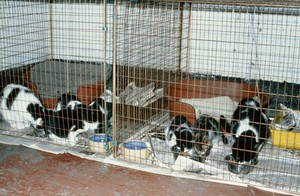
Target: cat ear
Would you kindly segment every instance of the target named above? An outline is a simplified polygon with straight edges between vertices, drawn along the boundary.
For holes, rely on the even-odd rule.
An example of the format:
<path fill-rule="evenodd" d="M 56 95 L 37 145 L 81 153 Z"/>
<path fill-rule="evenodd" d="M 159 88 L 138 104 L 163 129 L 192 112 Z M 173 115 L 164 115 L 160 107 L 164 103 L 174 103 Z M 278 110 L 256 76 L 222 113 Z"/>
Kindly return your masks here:
<path fill-rule="evenodd" d="M 289 108 L 284 105 L 282 103 L 278 105 L 281 107 L 279 108 L 283 110 L 283 112 L 290 112 Z"/>

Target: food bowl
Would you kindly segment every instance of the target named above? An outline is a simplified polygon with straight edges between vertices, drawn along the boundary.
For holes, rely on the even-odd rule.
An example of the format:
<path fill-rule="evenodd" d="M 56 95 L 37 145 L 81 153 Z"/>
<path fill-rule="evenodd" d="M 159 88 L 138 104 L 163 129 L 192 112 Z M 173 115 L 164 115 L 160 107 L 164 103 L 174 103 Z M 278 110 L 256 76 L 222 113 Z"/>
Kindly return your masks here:
<path fill-rule="evenodd" d="M 238 174 L 247 174 L 252 171 L 254 167 L 253 166 L 258 162 L 257 158 L 253 158 L 250 162 L 246 163 L 240 163 L 235 160 L 232 156 L 232 154 L 230 154 L 226 156 L 225 159 L 227 161 L 228 165 L 228 170 L 233 173 Z"/>
<path fill-rule="evenodd" d="M 108 148 L 109 149 L 111 148 L 112 136 L 105 134 L 96 134 L 89 138 L 89 141 L 88 146 L 89 144 L 89 149 L 94 152 L 101 153 L 106 152 Z"/>
<path fill-rule="evenodd" d="M 144 160 L 149 158 L 149 154 L 150 154 L 149 150 L 145 142 L 139 141 L 131 141 L 129 142 L 125 142 L 122 147 L 122 155 L 124 156 L 125 160 L 134 161 L 139 161 Z"/>

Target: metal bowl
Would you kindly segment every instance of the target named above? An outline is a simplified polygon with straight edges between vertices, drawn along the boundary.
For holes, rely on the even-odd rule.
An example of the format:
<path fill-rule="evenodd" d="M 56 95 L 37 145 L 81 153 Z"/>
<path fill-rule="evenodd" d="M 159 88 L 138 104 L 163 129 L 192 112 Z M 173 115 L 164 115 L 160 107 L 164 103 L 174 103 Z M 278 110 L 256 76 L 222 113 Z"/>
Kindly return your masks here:
<path fill-rule="evenodd" d="M 235 160 L 232 156 L 232 154 L 225 156 L 225 160 L 227 161 L 228 165 L 228 170 L 233 173 L 238 174 L 247 174 L 253 170 L 255 164 L 258 162 L 256 158 L 252 159 L 250 162 L 246 162 L 240 163 Z"/>

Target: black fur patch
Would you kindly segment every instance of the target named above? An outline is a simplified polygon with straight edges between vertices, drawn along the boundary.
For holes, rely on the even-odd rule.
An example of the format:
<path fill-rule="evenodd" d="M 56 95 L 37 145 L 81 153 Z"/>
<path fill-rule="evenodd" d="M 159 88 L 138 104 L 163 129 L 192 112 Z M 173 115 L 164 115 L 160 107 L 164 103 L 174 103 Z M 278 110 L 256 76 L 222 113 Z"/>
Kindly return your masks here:
<path fill-rule="evenodd" d="M 43 118 L 44 114 L 44 108 L 38 104 L 34 104 L 32 103 L 28 105 L 27 110 L 32 116 L 34 119 L 35 120 L 39 118 Z"/>
<path fill-rule="evenodd" d="M 20 92 L 20 88 L 16 88 L 12 90 L 8 96 L 7 102 L 6 105 L 7 103 L 7 108 L 10 109 L 15 99 L 19 93 Z"/>
<path fill-rule="evenodd" d="M 80 102 L 80 100 L 78 100 L 76 96 L 73 94 L 65 93 L 67 94 L 63 94 L 57 99 L 57 103 L 59 103 L 60 101 L 61 105 L 61 109 L 66 109 L 68 103 L 72 101 L 78 101 Z"/>

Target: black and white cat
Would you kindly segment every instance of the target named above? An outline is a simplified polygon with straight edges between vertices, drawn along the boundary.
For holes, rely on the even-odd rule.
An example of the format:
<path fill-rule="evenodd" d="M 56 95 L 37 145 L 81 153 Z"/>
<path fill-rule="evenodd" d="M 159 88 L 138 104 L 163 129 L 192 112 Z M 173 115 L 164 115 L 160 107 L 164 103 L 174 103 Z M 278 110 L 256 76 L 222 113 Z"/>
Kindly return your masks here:
<path fill-rule="evenodd" d="M 68 144 L 72 146 L 76 145 L 77 139 L 78 141 L 77 135 L 86 131 L 86 130 L 83 129 L 83 123 L 81 114 L 75 110 L 73 110 L 70 108 L 66 108 L 58 111 L 50 110 L 45 110 L 44 124 L 44 128 L 46 136 L 53 140 L 54 142 L 62 144 Z"/>
<path fill-rule="evenodd" d="M 227 142 L 227 140 L 222 130 L 218 121 L 212 117 L 204 114 L 200 116 L 200 118 L 196 120 L 194 128 L 195 140 L 195 151 L 198 156 L 198 161 L 203 162 L 204 162 L 207 156 L 209 155 L 214 143 L 215 143 L 222 140 L 225 145 Z"/>
<path fill-rule="evenodd" d="M 174 160 L 176 160 L 179 154 L 185 154 L 189 156 L 193 156 L 194 154 L 194 134 L 192 126 L 190 122 L 183 116 L 175 116 L 172 120 L 170 126 L 165 129 L 165 138 L 167 145 L 171 148 L 169 149 L 173 152 Z"/>
<path fill-rule="evenodd" d="M 22 85 L 16 84 L 9 84 L 2 90 L 0 104 L 1 105 L 0 112 L 3 119 L 4 120 L 9 123 L 12 128 L 20 129 L 29 128 L 27 127 L 32 126 L 36 128 L 43 125 L 43 116 L 44 108 L 39 98 L 28 88 Z"/>
<path fill-rule="evenodd" d="M 94 99 L 88 106 L 83 104 L 77 99 L 75 95 L 69 95 L 65 94 L 58 98 L 58 103 L 56 109 L 52 111 L 48 109 L 45 113 L 45 127 L 47 136 L 53 140 L 58 143 L 68 144 L 72 146 L 75 145 L 78 139 L 77 136 L 82 133 L 88 133 L 93 134 L 98 133 L 102 133 L 105 131 L 104 124 L 105 124 L 103 120 L 105 115 L 105 110 L 103 104 L 105 103 L 103 99 L 99 98 Z"/>
<path fill-rule="evenodd" d="M 180 153 L 181 154 L 199 162 L 204 162 L 206 158 L 209 154 L 213 146 L 213 140 L 221 140 L 225 143 L 226 138 L 225 138 L 223 133 L 217 120 L 212 117 L 208 115 L 203 115 L 198 119 L 196 121 L 194 127 L 191 124 L 184 116 L 175 116 L 172 120 L 170 126 L 165 129 L 165 139 L 167 144 L 173 153 L 174 159 L 175 161 Z"/>
<path fill-rule="evenodd" d="M 78 105 L 74 108 L 81 114 L 83 122 L 83 125 L 84 129 L 91 130 L 93 130 L 93 133 L 103 133 L 105 130 L 105 116 L 108 112 L 109 113 L 106 107 L 105 106 L 105 102 L 102 98 L 98 97 L 100 98 L 96 98 L 87 106 L 83 104 Z"/>
<path fill-rule="evenodd" d="M 267 116 L 263 112 L 260 107 L 260 104 L 252 98 L 243 98 L 234 112 L 232 118 L 232 125 L 231 129 L 235 139 L 234 145 L 233 143 L 232 148 L 232 157 L 236 162 L 241 163 L 249 163 L 253 165 L 257 163 L 257 156 L 262 147 L 266 140 L 270 135 L 270 131 L 268 126 L 269 120 Z"/>

